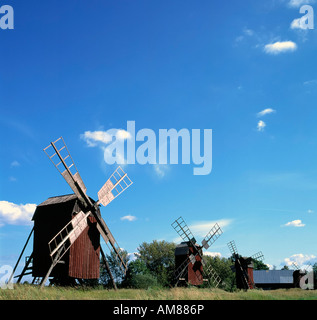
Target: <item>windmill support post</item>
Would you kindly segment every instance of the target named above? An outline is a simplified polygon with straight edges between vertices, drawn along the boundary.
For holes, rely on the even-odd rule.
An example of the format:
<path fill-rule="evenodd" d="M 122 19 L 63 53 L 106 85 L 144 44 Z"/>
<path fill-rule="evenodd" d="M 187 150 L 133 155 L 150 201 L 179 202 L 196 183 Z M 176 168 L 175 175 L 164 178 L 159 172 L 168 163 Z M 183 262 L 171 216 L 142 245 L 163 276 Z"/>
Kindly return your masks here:
<path fill-rule="evenodd" d="M 22 257 L 25 250 L 29 241 L 34 230 L 34 227 L 33 227 L 28 237 L 26 242 L 18 259 L 15 266 L 9 279 L 8 282 L 9 283 L 11 282 L 14 274 Z M 21 276 L 23 273 L 22 271 Z"/>
<path fill-rule="evenodd" d="M 103 260 L 105 264 L 106 269 L 111 279 L 114 289 L 117 290 L 117 287 L 112 274 L 110 268 L 110 267 L 107 260 L 105 255 L 100 245 L 100 250 Z"/>

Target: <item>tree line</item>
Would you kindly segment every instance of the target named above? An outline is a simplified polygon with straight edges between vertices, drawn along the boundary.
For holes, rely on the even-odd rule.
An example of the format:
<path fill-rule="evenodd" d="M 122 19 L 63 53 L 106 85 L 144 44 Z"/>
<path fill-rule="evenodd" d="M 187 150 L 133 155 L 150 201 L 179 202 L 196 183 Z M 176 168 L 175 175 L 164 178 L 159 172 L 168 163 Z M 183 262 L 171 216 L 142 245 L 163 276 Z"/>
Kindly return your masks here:
<path fill-rule="evenodd" d="M 114 251 L 106 256 L 110 269 L 114 279 L 111 279 L 103 261 L 101 261 L 101 275 L 98 284 L 112 289 L 114 280 L 118 288 L 129 288 L 146 289 L 150 287 L 171 287 L 175 286 L 176 280 L 174 275 L 175 265 L 175 252 L 176 244 L 164 241 L 159 241 L 155 240 L 150 243 L 144 242 L 140 245 L 136 254 L 136 259 L 129 262 L 127 251 L 122 250 L 121 255 L 128 267 L 125 275 L 119 266 Z M 219 287 L 226 290 L 231 291 L 236 288 L 236 283 L 235 274 L 232 269 L 234 264 L 231 258 L 227 258 L 204 256 L 206 264 L 211 266 L 216 273 L 221 277 L 222 281 Z M 264 269 L 269 270 L 268 266 L 259 261 L 254 261 L 254 270 Z"/>

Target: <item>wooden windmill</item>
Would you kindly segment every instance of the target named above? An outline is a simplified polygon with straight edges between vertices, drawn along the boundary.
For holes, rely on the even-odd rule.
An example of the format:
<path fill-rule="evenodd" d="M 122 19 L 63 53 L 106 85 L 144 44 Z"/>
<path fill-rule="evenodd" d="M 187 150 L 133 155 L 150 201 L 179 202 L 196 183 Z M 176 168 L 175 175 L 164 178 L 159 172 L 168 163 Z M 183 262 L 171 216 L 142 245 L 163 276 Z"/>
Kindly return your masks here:
<path fill-rule="evenodd" d="M 38 206 L 33 216 L 34 226 L 21 253 L 11 276 L 11 280 L 31 236 L 34 232 L 33 243 L 33 252 L 27 260 L 24 269 L 16 282 L 20 282 L 24 275 L 30 274 L 34 277 L 33 281 L 39 282 L 42 288 L 49 277 L 53 277 L 52 282 L 59 283 L 67 283 L 75 279 L 94 279 L 99 278 L 100 254 L 104 260 L 106 268 L 115 287 L 115 282 L 100 243 L 100 234 L 108 247 L 114 253 L 117 262 L 121 269 L 125 273 L 127 266 L 120 252 L 120 248 L 100 213 L 99 205 L 106 206 L 133 183 L 124 171 L 119 166 L 99 191 L 97 202 L 87 196 L 86 189 L 62 136 L 50 145 L 43 150 L 72 189 L 74 194 L 49 198 Z"/>
<path fill-rule="evenodd" d="M 200 285 L 207 281 L 211 286 L 212 284 L 216 287 L 221 283 L 221 279 L 209 264 L 207 264 L 203 255 L 203 249 L 208 249 L 218 238 L 222 233 L 222 231 L 218 224 L 216 223 L 203 240 L 201 246 L 196 243 L 196 240 L 182 217 L 180 217 L 172 223 L 172 226 L 182 239 L 184 242 L 177 246 L 175 250 L 175 270 L 174 274 L 177 286 L 180 281 L 194 285 Z"/>
<path fill-rule="evenodd" d="M 231 257 L 234 263 L 233 271 L 235 271 L 236 275 L 236 284 L 238 289 L 242 289 L 246 290 L 255 288 L 253 277 L 253 261 L 255 260 L 259 261 L 263 261 L 264 257 L 261 251 L 260 251 L 253 255 L 249 257 L 243 257 L 239 254 L 236 246 L 235 241 L 231 241 L 227 244 L 232 255 Z"/>

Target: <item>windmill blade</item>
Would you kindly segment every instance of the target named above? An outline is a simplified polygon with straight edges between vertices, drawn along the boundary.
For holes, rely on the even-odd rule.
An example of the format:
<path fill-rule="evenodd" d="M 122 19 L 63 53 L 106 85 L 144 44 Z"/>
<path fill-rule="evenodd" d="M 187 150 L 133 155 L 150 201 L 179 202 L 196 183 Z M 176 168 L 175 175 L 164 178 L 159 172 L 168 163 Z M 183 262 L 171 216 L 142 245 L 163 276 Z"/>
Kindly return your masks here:
<path fill-rule="evenodd" d="M 211 285 L 210 280 L 214 285 L 217 288 L 221 282 L 222 281 L 218 274 L 216 272 L 211 266 L 211 265 L 206 263 L 205 259 L 203 257 L 202 261 L 203 267 L 203 274 L 205 274 L 208 279 L 209 285 Z"/>
<path fill-rule="evenodd" d="M 185 222 L 182 217 L 180 217 L 174 221 L 171 225 L 183 240 L 184 241 L 190 241 L 195 248 L 196 248 L 195 243 L 196 245 L 196 240 Z"/>
<path fill-rule="evenodd" d="M 202 246 L 207 250 L 219 237 L 223 232 L 218 224 L 216 223 L 209 232 L 203 240 L 202 242 Z"/>
<path fill-rule="evenodd" d="M 120 253 L 121 250 L 118 244 L 114 238 L 110 230 L 100 215 L 98 222 L 97 220 L 97 228 L 108 247 L 110 251 L 114 251 L 115 253 L 116 260 L 118 261 L 119 265 L 119 266 L 124 273 L 125 275 L 127 267 L 127 266 Z"/>
<path fill-rule="evenodd" d="M 260 251 L 255 254 L 250 257 L 254 260 L 261 261 L 265 260 L 264 259 L 264 256 L 262 252 Z"/>
<path fill-rule="evenodd" d="M 100 203 L 104 206 L 106 206 L 113 200 L 130 186 L 131 186 L 133 182 L 130 179 L 127 174 L 123 171 L 121 167 L 119 166 L 110 177 L 100 190 L 99 189 L 98 196 L 98 204 Z"/>
<path fill-rule="evenodd" d="M 89 199 L 86 194 L 86 190 L 87 190 L 71 156 L 63 138 L 61 137 L 55 141 L 50 143 L 50 145 L 43 149 L 43 150 L 63 177 L 80 200 L 84 202 L 87 206 L 92 205 L 91 201 Z"/>
<path fill-rule="evenodd" d="M 234 239 L 233 241 L 231 241 L 227 244 L 232 255 L 234 256 L 238 254 L 237 248 L 236 247 Z"/>
<path fill-rule="evenodd" d="M 190 260 L 189 262 L 186 258 L 186 260 L 184 260 L 182 264 L 180 264 L 178 268 L 174 271 L 174 276 L 177 281 L 176 284 L 177 287 L 178 282 L 184 277 L 187 270 L 188 270 L 188 265 L 190 264 Z"/>
<path fill-rule="evenodd" d="M 53 261 L 59 254 L 59 261 L 62 257 L 68 250 L 85 229 L 88 225 L 87 223 L 87 219 L 91 212 L 83 213 L 85 212 L 81 211 L 53 238 L 48 244 L 50 252 L 50 255 Z"/>

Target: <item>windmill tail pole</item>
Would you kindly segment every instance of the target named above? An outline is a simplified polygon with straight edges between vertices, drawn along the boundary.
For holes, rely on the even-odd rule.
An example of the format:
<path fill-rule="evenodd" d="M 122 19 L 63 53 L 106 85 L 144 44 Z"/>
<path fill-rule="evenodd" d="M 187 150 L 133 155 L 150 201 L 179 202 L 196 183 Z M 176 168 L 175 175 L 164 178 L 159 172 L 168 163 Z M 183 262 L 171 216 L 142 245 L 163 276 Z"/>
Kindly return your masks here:
<path fill-rule="evenodd" d="M 26 248 L 29 241 L 34 230 L 34 225 L 28 237 L 26 242 L 18 259 L 14 268 L 10 277 L 8 281 L 8 284 L 11 283 L 13 276 L 21 259 Z"/>

